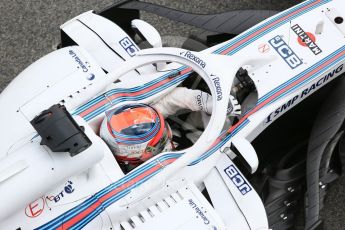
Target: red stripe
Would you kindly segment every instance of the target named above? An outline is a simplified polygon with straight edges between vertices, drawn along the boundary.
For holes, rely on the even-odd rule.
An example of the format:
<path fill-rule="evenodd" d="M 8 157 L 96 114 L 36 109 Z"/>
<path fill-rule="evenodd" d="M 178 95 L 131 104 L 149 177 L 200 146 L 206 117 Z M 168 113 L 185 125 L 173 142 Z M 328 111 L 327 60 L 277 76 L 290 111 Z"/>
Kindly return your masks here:
<path fill-rule="evenodd" d="M 180 74 L 181 75 L 183 75 L 187 73 L 192 71 L 193 70 L 190 66 L 189 68 L 187 68 L 181 71 Z"/>
<path fill-rule="evenodd" d="M 156 166 L 145 172 L 134 179 L 128 182 L 121 187 L 118 187 L 102 197 L 90 207 L 68 221 L 56 229 L 60 230 L 69 228 L 75 224 L 89 214 L 98 207 L 106 200 L 124 189 L 129 185 L 137 182 L 144 177 L 152 173 L 160 168 L 160 165 L 156 165 Z M 220 54 L 225 54 L 229 52 L 250 39 L 268 28 L 273 25 L 274 25 L 288 17 L 297 13 L 307 8 L 320 2 L 322 0 L 319 0 L 310 5 L 304 7 L 297 11 L 290 14 L 258 31 L 254 33 L 250 36 L 224 51 Z M 270 101 L 272 97 L 275 97 L 276 93 L 275 95 L 269 98 L 269 99 L 262 103 L 241 119 L 237 124 L 230 128 L 228 132 L 231 132 L 237 127 L 246 119 L 255 112 L 261 108 Z M 101 106 L 107 103 L 107 100 L 103 100 L 80 114 L 83 117 L 95 110 Z M 175 161 L 177 159 L 170 159 L 162 162 L 163 165 L 167 165 Z M 188 68 L 182 71 L 181 70 L 181 75 L 191 71 L 191 68 Z M 155 87 L 157 84 L 149 88 Z M 114 99 L 118 96 L 114 95 Z M 141 93 L 140 91 L 135 94 Z M 124 95 L 128 95 L 128 94 L 121 94 Z M 164 81 L 167 82 L 169 81 Z M 130 95 L 134 94 L 129 94 Z"/>
<path fill-rule="evenodd" d="M 160 127 L 158 128 L 160 128 L 158 132 L 153 139 L 152 138 L 148 144 L 148 146 L 150 146 L 154 147 L 161 139 L 165 130 L 165 123 L 163 115 L 159 112 L 160 111 L 155 110 L 157 113 L 159 117 Z"/>
<path fill-rule="evenodd" d="M 290 14 L 285 16 L 257 31 L 225 50 L 221 52 L 222 55 L 226 54 L 230 52 L 234 49 L 238 47 L 252 38 L 263 32 L 271 27 L 288 18 L 295 14 L 297 14 L 304 10 L 309 8 L 312 6 L 317 4 L 321 2 L 323 0 L 318 0 L 306 6 L 305 6 L 298 10 L 293 12 Z M 83 117 L 100 107 L 107 103 L 108 101 L 106 100 L 102 100 L 104 101 L 98 103 L 98 104 L 94 105 L 85 111 L 80 114 L 81 117 Z M 149 88 L 150 89 L 156 88 L 162 84 L 158 83 L 142 91 L 139 91 L 135 93 L 120 94 L 120 95 L 127 96 L 134 96 L 139 94 L 142 92 L 147 92 Z M 186 69 L 181 71 L 181 75 L 182 75 L 192 70 L 192 68 L 188 68 Z M 167 82 L 171 80 L 171 78 L 170 80 L 169 78 L 164 81 Z M 115 95 L 116 99 L 118 94 Z"/>
<path fill-rule="evenodd" d="M 173 80 L 175 78 L 168 78 L 155 84 L 151 86 L 140 91 L 135 92 L 131 93 L 127 93 L 115 94 L 109 97 L 110 100 L 113 100 L 119 97 L 136 96 L 140 95 L 153 90 Z M 182 75 L 191 71 L 192 69 L 193 68 L 188 68 L 180 72 L 180 75 Z"/>
<path fill-rule="evenodd" d="M 79 114 L 82 117 L 84 117 L 93 111 L 106 104 L 107 103 L 108 103 L 110 102 L 106 99 L 104 99 L 104 100 L 92 106 L 86 110 Z"/>
<path fill-rule="evenodd" d="M 345 55 L 345 51 L 343 51 L 317 68 L 307 74 L 303 77 L 293 83 L 285 88 L 277 92 L 273 95 L 271 96 L 263 102 L 261 103 L 251 111 L 245 115 L 242 119 L 228 130 L 228 133 L 230 133 L 234 130 L 250 116 L 254 113 L 256 112 L 267 104 L 272 100 L 281 94 L 290 89 L 294 86 L 298 84 L 325 67 L 326 66 L 344 55 Z"/>
<path fill-rule="evenodd" d="M 109 98 L 111 101 L 119 97 L 120 97 L 137 96 L 153 90 L 158 87 L 167 83 L 173 79 L 166 79 L 157 83 L 156 84 L 144 89 L 143 90 L 131 93 L 127 93 L 115 94 L 109 97 Z"/>
<path fill-rule="evenodd" d="M 109 103 L 109 100 L 112 100 L 111 101 L 119 97 L 136 96 L 150 91 L 162 85 L 167 83 L 173 79 L 171 79 L 168 78 L 164 80 L 143 90 L 132 93 L 118 93 L 113 95 L 94 105 L 89 108 L 81 113 L 80 114 L 81 117 L 84 117 L 95 110 L 107 103 Z"/>
<path fill-rule="evenodd" d="M 292 14 L 287 15 L 280 19 L 270 24 L 259 30 L 255 32 L 249 36 L 242 40 L 225 50 L 220 53 L 224 55 L 225 55 L 249 40 L 253 37 L 254 37 L 263 32 L 271 27 L 288 18 L 295 14 L 297 14 L 302 11 L 303 11 L 308 8 L 321 2 L 323 0 L 317 0 L 317 1 L 313 3 L 303 7 L 300 9 L 291 13 Z"/>
<path fill-rule="evenodd" d="M 108 98 L 111 100 L 118 98 L 118 97 L 135 96 L 142 94 L 143 94 L 156 88 L 174 79 L 175 78 L 168 78 L 164 80 L 155 84 L 150 87 L 137 92 L 131 93 L 129 93 L 115 94 Z M 103 101 L 97 103 L 81 113 L 80 114 L 81 117 L 85 117 L 86 116 L 90 113 L 99 108 L 110 101 L 106 100 L 108 99 L 104 99 Z M 192 68 L 186 68 L 186 69 L 181 71 L 179 76 L 180 76 L 189 72 L 192 71 Z"/>
<path fill-rule="evenodd" d="M 74 217 L 57 228 L 57 230 L 63 230 L 68 229 L 76 224 L 91 213 L 100 206 L 102 205 L 102 203 L 127 188 L 134 185 L 145 177 L 153 173 L 166 165 L 170 164 L 176 160 L 176 158 L 174 159 L 168 159 L 155 166 L 139 175 L 132 180 L 118 187 L 101 197 L 93 204 L 88 208 Z"/>

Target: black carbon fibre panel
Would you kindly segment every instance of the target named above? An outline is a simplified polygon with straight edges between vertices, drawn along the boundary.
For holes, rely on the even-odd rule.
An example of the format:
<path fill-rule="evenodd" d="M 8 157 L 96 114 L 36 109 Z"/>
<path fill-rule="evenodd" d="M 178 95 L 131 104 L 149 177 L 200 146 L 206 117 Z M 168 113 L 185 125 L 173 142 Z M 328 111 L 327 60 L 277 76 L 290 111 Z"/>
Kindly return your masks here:
<path fill-rule="evenodd" d="M 153 3 L 142 2 L 134 0 L 122 3 L 118 8 L 125 9 L 131 9 L 140 10 L 156 14 L 157 15 L 165 17 L 175 21 L 182 22 L 186 24 L 194 26 L 212 32 L 234 34 L 239 34 L 248 29 L 267 18 L 278 13 L 278 11 L 266 10 L 235 10 L 217 14 L 196 14 L 184 12 L 177 10 L 158 5 L 152 4 Z"/>

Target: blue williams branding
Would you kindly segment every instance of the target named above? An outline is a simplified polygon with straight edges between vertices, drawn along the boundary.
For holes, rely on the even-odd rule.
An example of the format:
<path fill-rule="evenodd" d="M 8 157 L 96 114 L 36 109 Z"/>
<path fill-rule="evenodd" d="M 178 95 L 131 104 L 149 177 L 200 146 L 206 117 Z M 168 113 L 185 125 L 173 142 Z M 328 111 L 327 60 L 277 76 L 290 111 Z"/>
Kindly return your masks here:
<path fill-rule="evenodd" d="M 200 58 L 189 51 L 187 51 L 184 55 L 184 56 L 193 61 L 199 65 L 203 68 L 207 67 L 206 66 L 206 63 L 201 59 Z"/>
<path fill-rule="evenodd" d="M 222 98 L 222 89 L 220 84 L 220 80 L 219 77 L 214 77 L 216 78 L 212 78 L 212 80 L 215 86 L 216 90 L 217 97 L 217 101 L 218 101 L 222 100 L 223 96 Z"/>

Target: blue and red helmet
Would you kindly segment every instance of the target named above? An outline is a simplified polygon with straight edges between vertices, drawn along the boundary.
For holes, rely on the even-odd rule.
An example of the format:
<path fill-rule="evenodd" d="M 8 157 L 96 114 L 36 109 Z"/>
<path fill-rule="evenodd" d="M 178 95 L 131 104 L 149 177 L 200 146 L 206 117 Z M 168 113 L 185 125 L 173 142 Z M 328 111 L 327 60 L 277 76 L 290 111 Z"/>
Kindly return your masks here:
<path fill-rule="evenodd" d="M 117 160 L 129 164 L 139 164 L 147 160 L 161 152 L 171 150 L 173 147 L 171 140 L 172 136 L 171 130 L 168 124 L 164 119 L 161 113 L 151 106 L 144 104 L 130 104 L 121 106 L 107 112 L 101 127 L 100 135 L 106 142 L 112 151 Z"/>

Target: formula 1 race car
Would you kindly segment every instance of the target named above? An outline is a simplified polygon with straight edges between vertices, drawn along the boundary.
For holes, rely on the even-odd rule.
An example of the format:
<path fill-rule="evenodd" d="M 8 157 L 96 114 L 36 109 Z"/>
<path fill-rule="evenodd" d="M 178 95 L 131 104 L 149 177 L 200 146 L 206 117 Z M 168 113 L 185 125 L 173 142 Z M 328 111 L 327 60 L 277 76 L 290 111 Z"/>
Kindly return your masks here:
<path fill-rule="evenodd" d="M 0 107 L 5 108 L 0 115 L 1 136 L 0 155 L 0 229 L 209 229 L 290 229 L 297 226 L 307 229 L 315 229 L 322 226 L 320 214 L 328 186 L 341 175 L 345 159 L 344 120 L 345 116 L 344 79 L 340 76 L 344 73 L 345 53 L 345 2 L 341 0 L 308 0 L 283 12 L 249 10 L 210 15 L 195 15 L 140 1 L 124 1 L 97 13 L 90 10 L 61 25 L 61 42 L 56 50 L 32 64 L 13 80 L 0 96 Z M 210 116 L 201 111 L 181 110 L 165 119 L 171 128 L 175 147 L 169 151 L 162 151 L 131 169 L 115 159 L 112 150 L 100 136 L 100 128 L 109 111 L 124 105 L 139 103 L 151 105 L 160 101 L 178 87 L 200 90 L 212 94 L 212 111 Z M 155 28 L 139 18 L 142 10 L 154 13 L 204 29 L 204 33 L 190 37 L 178 47 L 162 47 L 162 39 Z"/>

